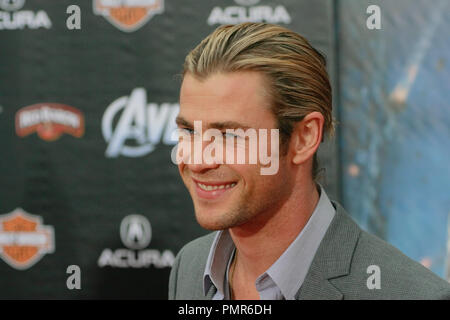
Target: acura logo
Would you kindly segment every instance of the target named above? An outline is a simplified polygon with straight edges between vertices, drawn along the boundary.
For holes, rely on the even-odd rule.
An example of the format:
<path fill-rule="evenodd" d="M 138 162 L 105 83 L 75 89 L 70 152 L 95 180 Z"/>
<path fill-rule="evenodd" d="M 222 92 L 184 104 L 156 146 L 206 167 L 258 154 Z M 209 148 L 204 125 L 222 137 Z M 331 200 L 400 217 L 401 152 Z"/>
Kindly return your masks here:
<path fill-rule="evenodd" d="M 122 220 L 120 228 L 120 233 L 121 239 L 124 245 L 129 248 L 137 250 L 142 249 L 148 246 L 151 240 L 152 232 L 150 223 L 146 217 L 141 215 L 134 214 L 127 216 Z"/>
<path fill-rule="evenodd" d="M 0 8 L 7 11 L 15 11 L 23 7 L 25 0 L 0 0 Z"/>

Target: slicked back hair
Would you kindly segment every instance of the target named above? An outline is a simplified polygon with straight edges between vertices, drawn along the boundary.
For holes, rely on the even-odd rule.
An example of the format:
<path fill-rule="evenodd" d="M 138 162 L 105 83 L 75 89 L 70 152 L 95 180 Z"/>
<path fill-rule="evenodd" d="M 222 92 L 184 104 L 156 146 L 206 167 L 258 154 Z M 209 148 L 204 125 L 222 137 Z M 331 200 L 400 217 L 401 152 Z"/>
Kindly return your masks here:
<path fill-rule="evenodd" d="M 334 130 L 334 123 L 332 115 L 332 94 L 328 74 L 326 70 L 326 60 L 318 51 L 311 46 L 307 40 L 298 34 L 281 26 L 264 23 L 243 23 L 241 24 L 220 26 L 196 46 L 187 56 L 184 63 L 183 75 L 188 73 L 199 79 L 204 79 L 215 73 L 225 73 L 237 71 L 257 71 L 262 73 L 268 81 L 268 91 L 271 98 L 271 108 L 277 120 L 281 142 L 281 153 L 285 152 L 295 123 L 301 121 L 309 112 L 318 111 L 324 116 L 323 135 L 332 135 Z M 312 178 L 316 179 L 318 171 L 318 164 L 316 153 L 313 160 Z"/>

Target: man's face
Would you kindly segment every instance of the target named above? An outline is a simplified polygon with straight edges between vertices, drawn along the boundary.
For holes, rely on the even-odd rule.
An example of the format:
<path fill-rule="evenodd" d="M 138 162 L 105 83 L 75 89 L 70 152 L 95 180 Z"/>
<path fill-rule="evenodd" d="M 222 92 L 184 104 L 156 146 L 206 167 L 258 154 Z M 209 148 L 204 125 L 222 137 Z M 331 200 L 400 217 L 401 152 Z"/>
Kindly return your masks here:
<path fill-rule="evenodd" d="M 197 220 L 202 227 L 212 230 L 226 229 L 247 223 L 251 223 L 257 228 L 259 224 L 263 225 L 268 218 L 279 208 L 288 197 L 293 184 L 293 178 L 290 174 L 290 167 L 286 157 L 280 157 L 279 162 L 279 168 L 276 174 L 270 175 L 261 175 L 261 164 L 242 164 L 225 162 L 221 164 L 216 162 L 208 164 L 203 161 L 199 164 L 179 163 L 179 170 L 182 178 L 192 197 Z M 270 100 L 265 88 L 266 84 L 263 77 L 259 72 L 246 72 L 216 73 L 201 81 L 188 74 L 185 75 L 180 92 L 180 112 L 177 119 L 178 127 L 189 134 L 193 132 L 194 126 L 194 121 L 201 121 L 203 131 L 212 128 L 217 128 L 225 134 L 225 129 L 257 129 L 267 129 L 269 138 L 271 129 L 276 129 L 276 120 L 270 109 Z M 235 154 L 244 148 L 248 159 L 249 153 L 248 144 L 238 142 L 233 146 Z M 203 141 L 203 148 L 210 142 Z M 270 137 L 268 145 L 270 150 Z"/>

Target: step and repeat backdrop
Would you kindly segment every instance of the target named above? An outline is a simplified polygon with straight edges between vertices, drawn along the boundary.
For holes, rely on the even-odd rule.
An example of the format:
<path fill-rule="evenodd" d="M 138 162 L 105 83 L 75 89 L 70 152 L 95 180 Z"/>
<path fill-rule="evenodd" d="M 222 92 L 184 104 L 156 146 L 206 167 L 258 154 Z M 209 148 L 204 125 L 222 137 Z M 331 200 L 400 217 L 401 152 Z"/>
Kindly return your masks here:
<path fill-rule="evenodd" d="M 191 200 L 170 157 L 175 142 L 172 136 L 178 111 L 179 74 L 186 54 L 204 37 L 221 24 L 230 24 L 248 21 L 263 21 L 283 25 L 305 35 L 328 59 L 330 73 L 334 78 L 333 29 L 333 3 L 329 1 L 263 0 L 208 1 L 186 0 L 83 0 L 0 0 L 0 275 L 0 298 L 133 298 L 166 299 L 169 272 L 178 251 L 185 243 L 207 232 L 196 224 Z M 336 199 L 338 192 L 334 142 L 329 142 L 321 151 L 321 161 L 328 170 L 324 184 Z"/>
<path fill-rule="evenodd" d="M 333 102 L 338 128 L 335 138 L 324 143 L 319 153 L 322 172 L 320 179 L 331 198 L 340 201 L 363 228 L 383 238 L 442 277 L 450 278 L 449 191 L 450 172 L 448 168 L 450 128 L 449 95 L 450 71 L 449 2 L 445 0 L 394 0 L 207 0 L 0 0 L 0 298 L 78 299 L 119 298 L 166 299 L 170 269 L 177 253 L 185 243 L 208 232 L 197 226 L 190 197 L 171 158 L 180 84 L 180 74 L 185 55 L 202 39 L 220 25 L 252 21 L 280 24 L 302 34 L 326 56 L 334 93 Z"/>

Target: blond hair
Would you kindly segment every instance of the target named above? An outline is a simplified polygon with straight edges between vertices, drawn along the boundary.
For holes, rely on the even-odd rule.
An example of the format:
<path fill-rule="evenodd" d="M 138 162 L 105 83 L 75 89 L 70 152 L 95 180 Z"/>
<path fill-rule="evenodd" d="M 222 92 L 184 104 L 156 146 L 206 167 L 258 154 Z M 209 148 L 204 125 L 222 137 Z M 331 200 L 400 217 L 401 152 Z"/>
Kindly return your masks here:
<path fill-rule="evenodd" d="M 326 68 L 326 60 L 318 51 L 311 46 L 307 40 L 298 34 L 281 26 L 263 23 L 243 23 L 241 24 L 220 26 L 208 36 L 188 54 L 185 60 L 183 74 L 189 73 L 198 78 L 206 78 L 214 73 L 221 72 L 246 71 L 258 71 L 265 75 L 270 84 L 268 89 L 272 98 L 271 106 L 278 123 L 283 144 L 289 140 L 295 123 L 302 120 L 309 112 L 318 111 L 324 116 L 324 134 L 332 134 L 334 130 L 332 111 L 332 92 Z M 313 163 L 313 178 L 315 179 L 318 167 L 316 154 Z"/>

